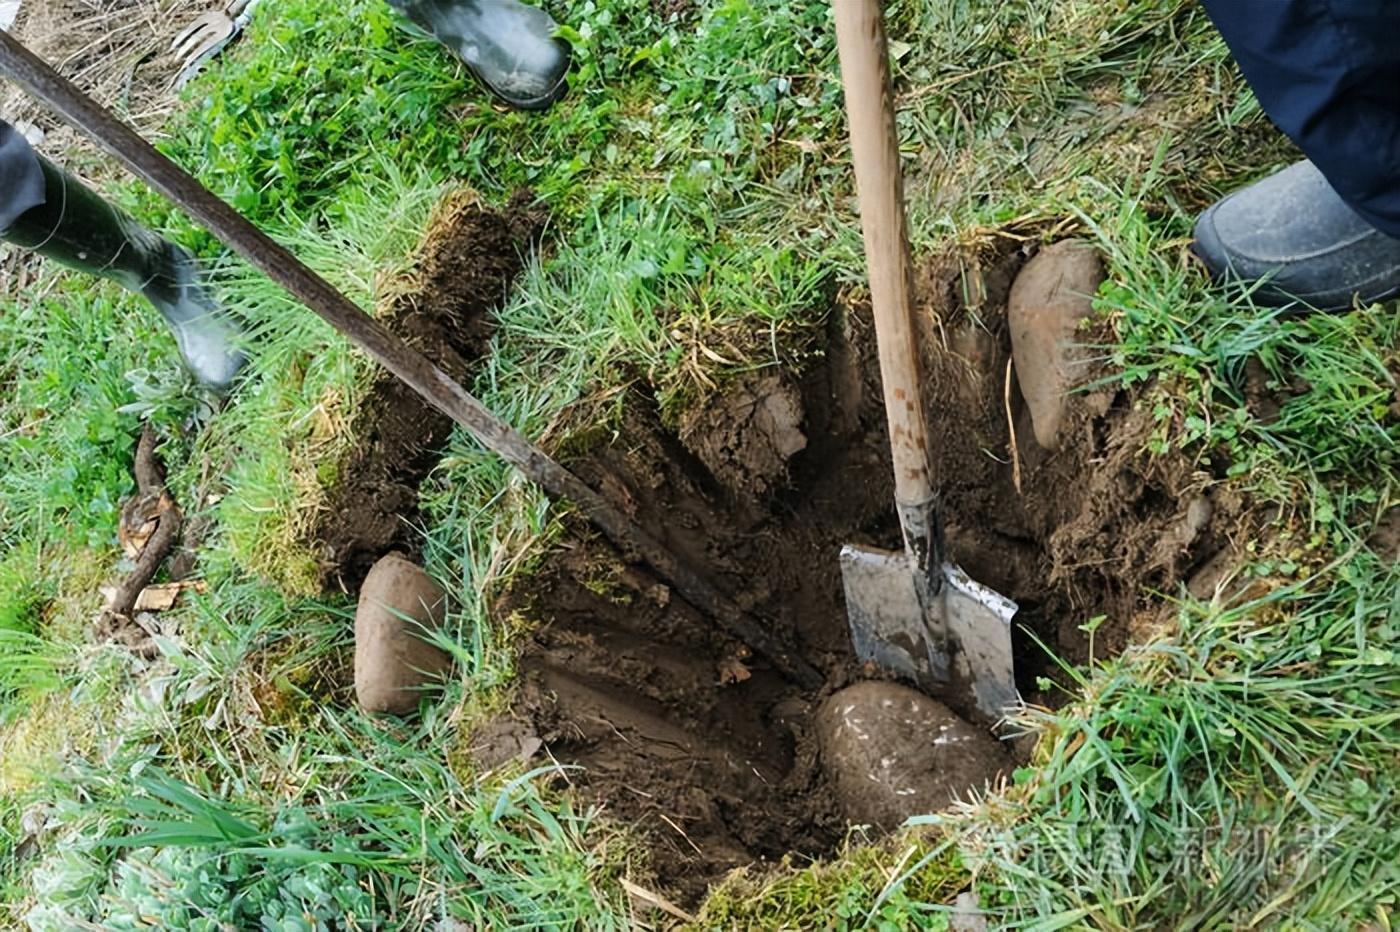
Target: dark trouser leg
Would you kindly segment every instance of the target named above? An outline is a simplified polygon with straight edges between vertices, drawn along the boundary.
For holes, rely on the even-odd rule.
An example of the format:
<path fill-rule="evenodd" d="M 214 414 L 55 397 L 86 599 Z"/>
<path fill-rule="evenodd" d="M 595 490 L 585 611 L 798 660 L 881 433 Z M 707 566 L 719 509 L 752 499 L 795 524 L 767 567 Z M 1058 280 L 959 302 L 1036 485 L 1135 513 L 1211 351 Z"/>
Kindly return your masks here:
<path fill-rule="evenodd" d="M 21 215 L 44 200 L 45 181 L 36 156 L 26 139 L 9 124 L 0 119 L 0 236 Z"/>
<path fill-rule="evenodd" d="M 173 331 L 188 368 L 202 382 L 218 389 L 227 386 L 246 359 L 233 343 L 237 330 L 223 317 L 205 290 L 198 284 L 195 261 L 185 250 L 153 233 L 55 165 L 29 151 L 43 178 L 42 201 L 15 217 L 0 237 L 77 270 L 108 278 L 145 297 L 159 310 Z"/>
<path fill-rule="evenodd" d="M 1341 198 L 1368 223 L 1391 236 L 1400 237 L 1400 0 L 1202 0 L 1205 7 L 1226 40 L 1255 93 L 1274 123 L 1303 150 Z"/>

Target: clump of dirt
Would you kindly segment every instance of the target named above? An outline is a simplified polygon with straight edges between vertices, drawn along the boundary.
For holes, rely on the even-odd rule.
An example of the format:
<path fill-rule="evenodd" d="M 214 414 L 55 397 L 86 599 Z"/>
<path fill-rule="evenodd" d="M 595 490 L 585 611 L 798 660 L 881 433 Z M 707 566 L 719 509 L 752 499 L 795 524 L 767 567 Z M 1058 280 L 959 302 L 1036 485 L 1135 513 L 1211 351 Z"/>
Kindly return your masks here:
<path fill-rule="evenodd" d="M 418 514 L 418 487 L 436 462 L 453 426 L 449 418 L 428 404 L 397 378 L 385 373 L 378 378 L 356 416 L 356 445 L 337 471 L 339 480 L 331 490 L 311 535 L 322 557 L 324 587 L 355 593 L 374 562 L 390 551 L 399 550 L 416 555 L 420 547 L 413 530 Z M 386 324 L 455 379 L 465 380 L 472 362 L 485 349 L 491 333 L 491 312 L 504 301 L 545 221 L 528 194 L 520 194 L 503 213 L 485 209 L 466 194 L 449 199 L 440 209 L 420 249 L 416 268 L 392 304 Z"/>
<path fill-rule="evenodd" d="M 1400 561 L 1400 506 L 1393 506 L 1386 511 L 1367 541 L 1367 545 L 1384 560 L 1390 562 Z"/>
<path fill-rule="evenodd" d="M 696 17 L 695 0 L 651 0 L 651 9 L 654 15 L 663 23 L 668 22 L 688 23 Z"/>
<path fill-rule="evenodd" d="M 502 599 L 497 612 L 522 612 L 540 622 L 520 661 L 522 685 L 517 713 L 559 761 L 583 765 L 569 780 L 614 817 L 636 825 L 651 837 L 657 882 L 682 901 L 695 900 L 726 870 L 752 861 L 826 852 L 843 836 L 847 822 L 818 764 L 811 717 L 823 697 L 872 674 L 852 656 L 837 558 L 843 542 L 899 547 L 873 335 L 867 308 L 839 302 L 830 322 L 825 358 L 798 376 L 777 372 L 743 376 L 681 418 L 678 433 L 662 427 L 652 398 L 637 396 L 623 413 L 612 443 L 581 455 L 572 468 L 787 640 L 826 676 L 823 689 L 807 692 L 792 686 L 651 575 L 579 523 L 538 573 Z M 1144 455 L 1152 420 L 1125 393 L 1076 399 L 1055 453 L 1036 448 L 1027 412 L 1007 368 L 1006 295 L 1027 250 L 1013 245 L 976 257 L 944 257 L 924 265 L 918 280 L 927 351 L 926 403 L 953 558 L 975 579 L 1019 601 L 1018 623 L 1072 662 L 1122 649 L 1138 616 L 1158 612 L 1153 593 L 1172 591 L 1219 548 L 1238 505 L 1211 500 L 1210 479 L 1182 460 Z M 1017 630 L 1018 680 L 1024 697 L 1038 700 L 1036 677 L 1054 669 L 1044 652 Z M 1100 614 L 1108 617 L 1090 638 L 1079 626 Z M 967 696 L 937 697 L 966 716 Z"/>
<path fill-rule="evenodd" d="M 680 438 L 712 475 L 727 487 L 761 497 L 787 484 L 788 465 L 794 455 L 806 448 L 808 440 L 801 429 L 802 401 L 795 384 L 779 375 L 758 377 L 752 384 L 740 384 L 723 393 L 713 394 L 681 416 Z"/>

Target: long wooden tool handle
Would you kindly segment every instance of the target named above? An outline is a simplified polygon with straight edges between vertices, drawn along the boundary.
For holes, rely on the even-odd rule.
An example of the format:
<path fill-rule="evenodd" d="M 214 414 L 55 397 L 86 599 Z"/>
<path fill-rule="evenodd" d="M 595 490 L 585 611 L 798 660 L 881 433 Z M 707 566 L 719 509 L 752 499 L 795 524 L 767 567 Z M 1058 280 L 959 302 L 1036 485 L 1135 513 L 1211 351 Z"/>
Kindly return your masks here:
<path fill-rule="evenodd" d="M 188 212 L 230 248 L 274 280 L 427 400 L 473 434 L 486 448 L 501 456 L 554 497 L 571 500 L 617 547 L 635 554 L 678 590 L 687 601 L 716 620 L 795 681 L 810 689 L 821 685 L 823 678 L 814 668 L 779 645 L 767 631 L 672 552 L 481 403 L 436 366 L 407 345 L 129 128 L 56 72 L 7 33 L 0 30 L 0 71 L 94 140 L 140 178 Z"/>
<path fill-rule="evenodd" d="M 936 549 L 938 529 L 926 525 L 936 522 L 935 494 L 930 472 L 927 431 L 920 391 L 920 365 L 911 296 L 911 274 L 898 146 L 886 39 L 879 0 L 833 0 L 839 53 L 877 339 L 880 369 L 894 466 L 896 498 L 908 545 L 917 549 L 927 543 Z"/>

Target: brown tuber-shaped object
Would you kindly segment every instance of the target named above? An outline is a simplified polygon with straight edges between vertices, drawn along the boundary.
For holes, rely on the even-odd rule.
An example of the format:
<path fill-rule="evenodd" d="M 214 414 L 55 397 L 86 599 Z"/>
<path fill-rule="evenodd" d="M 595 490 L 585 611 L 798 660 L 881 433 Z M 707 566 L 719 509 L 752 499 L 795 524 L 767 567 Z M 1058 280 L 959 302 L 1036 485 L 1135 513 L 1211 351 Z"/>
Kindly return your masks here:
<path fill-rule="evenodd" d="M 369 572 L 362 586 L 355 622 L 355 685 L 358 702 L 366 711 L 406 715 L 415 711 L 424 692 L 451 669 L 451 655 L 422 638 L 426 633 L 435 631 L 442 623 L 446 607 L 446 593 L 419 567 L 395 552 L 380 559 Z"/>
<path fill-rule="evenodd" d="M 1036 442 L 1047 450 L 1057 450 L 1071 390 L 1082 384 L 1088 374 L 1087 350 L 1080 343 L 1079 326 L 1092 315 L 1092 300 L 1104 278 L 1104 269 L 1096 249 L 1085 241 L 1071 239 L 1055 243 L 1041 250 L 1019 273 L 1010 292 L 1007 311 L 1017 383 L 1029 410 Z"/>
<path fill-rule="evenodd" d="M 848 821 L 893 830 L 911 816 L 939 811 L 974 789 L 981 789 L 1011 765 L 1007 751 L 988 733 L 964 721 L 943 704 L 918 691 L 896 683 L 865 680 L 831 695 L 818 710 L 815 721 L 823 768 Z"/>

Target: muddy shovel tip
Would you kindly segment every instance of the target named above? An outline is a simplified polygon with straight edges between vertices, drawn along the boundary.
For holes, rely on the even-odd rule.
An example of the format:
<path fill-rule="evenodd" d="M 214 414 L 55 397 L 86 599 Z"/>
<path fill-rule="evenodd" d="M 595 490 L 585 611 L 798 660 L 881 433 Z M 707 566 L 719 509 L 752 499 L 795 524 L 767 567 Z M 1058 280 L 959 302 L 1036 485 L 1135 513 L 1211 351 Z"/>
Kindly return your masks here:
<path fill-rule="evenodd" d="M 853 647 L 858 658 L 934 694 L 965 690 L 983 717 L 996 721 L 1020 703 L 1014 676 L 1011 622 L 1018 608 L 1015 602 L 976 582 L 954 564 L 942 564 L 940 578 L 926 579 L 908 554 L 848 545 L 842 547 L 840 562 Z"/>

